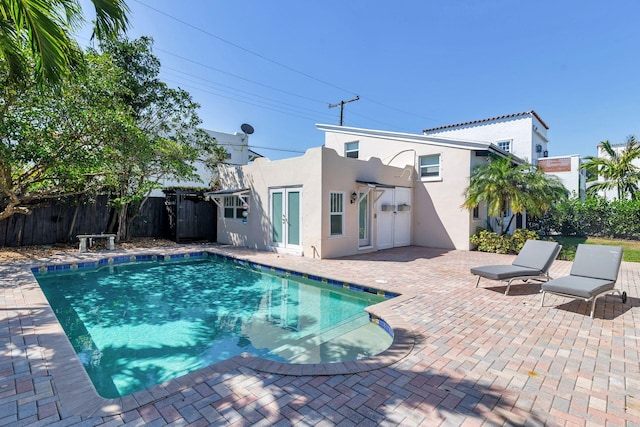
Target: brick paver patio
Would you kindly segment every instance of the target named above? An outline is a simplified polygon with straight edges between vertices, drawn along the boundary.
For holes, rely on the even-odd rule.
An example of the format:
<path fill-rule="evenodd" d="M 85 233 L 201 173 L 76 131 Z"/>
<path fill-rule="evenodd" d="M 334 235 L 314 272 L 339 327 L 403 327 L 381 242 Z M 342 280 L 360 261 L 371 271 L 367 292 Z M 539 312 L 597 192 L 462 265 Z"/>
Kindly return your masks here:
<path fill-rule="evenodd" d="M 218 246 L 206 247 L 257 262 L 401 293 L 403 297 L 383 303 L 380 316 L 400 331 L 401 343 L 368 366 L 334 366 L 292 367 L 289 373 L 251 357 L 238 357 L 116 401 L 98 398 L 29 270 L 44 261 L 0 263 L 0 425 L 114 426 L 119 425 L 384 425 L 470 426 L 479 425 L 640 426 L 640 355 L 638 337 L 640 329 L 640 264 L 623 262 L 618 287 L 630 294 L 626 305 L 617 296 L 599 299 L 594 319 L 590 319 L 588 303 L 555 296 L 548 297 L 541 309 L 538 284 L 514 285 L 506 297 L 503 284 L 482 280 L 478 289 L 468 269 L 476 265 L 510 263 L 513 256 L 412 247 L 400 248 L 344 259 L 318 260 Z M 194 250 L 203 246 L 109 252 L 108 256 L 133 253 L 164 253 Z M 46 263 L 103 258 L 107 253 L 61 255 Z M 567 274 L 572 263 L 557 260 L 550 271 L 553 277 Z"/>

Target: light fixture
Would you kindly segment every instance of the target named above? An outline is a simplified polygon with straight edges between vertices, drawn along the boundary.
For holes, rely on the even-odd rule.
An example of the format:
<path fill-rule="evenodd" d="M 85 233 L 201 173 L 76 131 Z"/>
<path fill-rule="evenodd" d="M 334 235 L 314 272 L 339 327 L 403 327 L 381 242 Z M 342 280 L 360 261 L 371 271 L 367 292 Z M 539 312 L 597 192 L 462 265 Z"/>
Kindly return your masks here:
<path fill-rule="evenodd" d="M 356 201 L 358 196 L 356 192 L 353 192 L 350 197 L 351 204 L 354 204 Z"/>

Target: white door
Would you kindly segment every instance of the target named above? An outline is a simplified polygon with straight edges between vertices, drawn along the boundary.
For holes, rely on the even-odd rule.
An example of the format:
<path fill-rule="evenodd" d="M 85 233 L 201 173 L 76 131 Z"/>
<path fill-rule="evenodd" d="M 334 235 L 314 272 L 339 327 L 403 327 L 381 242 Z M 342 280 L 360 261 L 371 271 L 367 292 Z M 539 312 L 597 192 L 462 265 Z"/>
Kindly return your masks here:
<path fill-rule="evenodd" d="M 407 188 L 398 187 L 385 189 L 383 193 L 378 200 L 376 212 L 377 216 L 377 249 L 385 249 L 394 247 L 407 246 L 410 244 L 411 230 L 411 189 Z"/>
<path fill-rule="evenodd" d="M 301 238 L 301 224 L 302 220 L 301 205 L 302 189 L 298 187 L 280 188 L 270 190 L 270 204 L 271 242 L 272 246 L 297 252 L 301 250 L 302 243 Z"/>
<path fill-rule="evenodd" d="M 393 233 L 394 225 L 394 198 L 393 189 L 389 188 L 384 190 L 377 202 L 377 249 L 385 249 L 392 248 L 394 239 Z"/>
<path fill-rule="evenodd" d="M 407 246 L 410 245 L 411 237 L 411 189 L 407 188 L 397 187 L 394 192 L 394 204 L 396 205 L 396 209 L 394 217 L 393 238 L 393 247 Z"/>

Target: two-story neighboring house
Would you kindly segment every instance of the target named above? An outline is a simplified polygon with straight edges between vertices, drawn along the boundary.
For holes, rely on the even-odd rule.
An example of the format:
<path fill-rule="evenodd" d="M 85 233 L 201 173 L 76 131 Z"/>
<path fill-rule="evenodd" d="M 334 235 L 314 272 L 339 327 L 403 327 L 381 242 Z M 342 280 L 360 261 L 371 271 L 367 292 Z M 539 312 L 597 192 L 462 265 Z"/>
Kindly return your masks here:
<path fill-rule="evenodd" d="M 538 164 L 538 159 L 549 157 L 547 132 L 549 128 L 536 112 L 532 110 L 530 111 L 485 119 L 427 129 L 423 130 L 424 135 L 461 140 L 492 143 L 504 151 L 512 154 L 534 165 Z"/>
<path fill-rule="evenodd" d="M 608 200 L 614 200 L 618 198 L 618 191 L 616 185 L 612 188 L 607 190 L 600 190 L 598 193 L 599 196 L 607 199 Z M 618 144 L 611 144 L 611 148 L 617 156 L 621 156 L 626 151 L 628 143 L 620 143 Z M 603 144 L 597 144 L 597 157 L 600 158 L 609 159 L 610 157 L 608 152 L 604 148 Z M 640 159 L 634 159 L 631 163 L 632 166 L 640 168 Z M 595 182 L 589 184 L 591 185 L 597 182 L 601 182 L 603 179 L 600 175 Z"/>
<path fill-rule="evenodd" d="M 211 137 L 215 138 L 217 144 L 223 147 L 227 153 L 226 164 L 235 165 L 245 165 L 262 156 L 248 148 L 248 144 L 249 134 L 236 132 L 232 134 L 228 133 L 204 129 Z M 207 167 L 205 159 L 195 161 L 193 165 L 196 169 L 196 173 L 199 177 L 201 181 L 181 181 L 169 179 L 165 179 L 160 182 L 162 188 L 180 187 L 187 188 L 210 188 L 212 179 L 213 178 L 211 169 Z M 152 190 L 151 197 L 165 197 L 162 189 Z"/>
<path fill-rule="evenodd" d="M 557 176 L 571 194 L 584 200 L 586 175 L 580 168 L 580 156 L 574 155 L 549 157 L 549 139 L 547 135 L 549 128 L 536 112 L 532 110 L 525 112 L 427 129 L 422 132 L 426 135 L 474 141 L 491 142 L 503 150 L 541 168 L 545 173 Z"/>
<path fill-rule="evenodd" d="M 549 157 L 543 159 L 539 159 L 538 163 L 538 167 L 542 169 L 546 174 L 553 175 L 559 178 L 562 183 L 572 197 L 577 197 L 581 200 L 585 200 L 586 186 L 586 171 L 581 168 L 581 157 L 577 154 L 569 155 Z"/>

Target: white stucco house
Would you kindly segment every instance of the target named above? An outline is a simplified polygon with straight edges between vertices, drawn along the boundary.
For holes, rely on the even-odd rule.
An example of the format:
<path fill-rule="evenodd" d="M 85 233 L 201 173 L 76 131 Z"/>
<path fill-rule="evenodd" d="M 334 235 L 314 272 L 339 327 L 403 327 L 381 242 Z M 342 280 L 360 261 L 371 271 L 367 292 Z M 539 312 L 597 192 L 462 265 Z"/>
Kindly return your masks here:
<path fill-rule="evenodd" d="M 604 190 L 599 192 L 600 196 L 605 198 L 608 200 L 614 200 L 618 198 L 617 188 L 612 188 L 614 189 Z M 611 147 L 615 153 L 619 155 L 623 153 L 627 147 L 627 143 L 622 143 L 618 144 L 611 144 Z M 610 156 L 604 148 L 602 144 L 598 144 L 597 149 L 597 158 L 607 158 Z M 640 168 L 640 159 L 636 159 L 631 162 L 632 166 L 633 165 Z"/>
<path fill-rule="evenodd" d="M 492 143 L 503 150 L 516 156 L 536 166 L 539 158 L 548 157 L 549 153 L 548 147 L 549 141 L 547 136 L 548 126 L 534 110 L 525 112 L 505 115 L 497 117 L 472 121 L 456 124 L 437 127 L 423 130 L 424 135 L 474 142 L 487 142 Z"/>
<path fill-rule="evenodd" d="M 249 138 L 248 134 L 236 132 L 232 134 L 228 133 L 204 129 L 210 136 L 216 139 L 217 143 L 225 149 L 227 153 L 226 163 L 233 165 L 245 165 L 254 160 L 262 156 L 248 148 Z M 196 169 L 196 174 L 200 177 L 200 181 L 181 181 L 170 179 L 164 179 L 160 181 L 161 188 L 179 187 L 183 187 L 187 188 L 191 187 L 210 188 L 212 179 L 212 172 L 206 165 L 205 160 L 197 160 L 193 165 Z M 163 189 L 154 189 L 150 195 L 152 197 L 164 197 Z"/>
<path fill-rule="evenodd" d="M 547 174 L 554 175 L 559 178 L 563 185 L 569 192 L 570 196 L 579 198 L 584 201 L 586 188 L 586 171 L 580 167 L 581 163 L 581 157 L 577 154 L 574 155 L 556 156 L 539 159 L 538 166 Z"/>
<path fill-rule="evenodd" d="M 402 168 L 385 165 L 378 159 L 363 161 L 344 157 L 325 147 L 308 149 L 304 156 L 274 161 L 261 158 L 246 166 L 223 166 L 219 172 L 223 190 L 206 193 L 219 207 L 217 235 L 218 242 L 320 258 L 330 258 L 411 244 L 411 207 L 413 172 L 411 167 Z M 402 204 L 400 215 L 393 215 L 398 205 L 392 203 Z"/>
<path fill-rule="evenodd" d="M 518 154 L 546 156 L 546 127 L 534 111 L 460 125 L 461 137 L 453 136 L 454 128 L 441 129 L 442 135 L 431 134 L 429 129 L 420 134 L 404 133 L 321 124 L 316 127 L 325 133 L 325 146 L 307 150 L 303 156 L 275 161 L 259 159 L 246 166 L 225 166 L 220 170 L 221 190 L 207 193 L 219 207 L 217 230 L 218 242 L 266 250 L 273 250 L 320 258 L 333 258 L 400 246 L 415 245 L 449 249 L 470 250 L 469 237 L 487 224 L 486 207 L 480 206 L 472 210 L 462 207 L 464 194 L 475 166 L 487 161 L 490 156 L 512 157 L 515 162 L 525 162 Z M 484 132 L 478 138 L 462 132 L 466 126 L 479 126 Z M 534 145 L 541 145 L 541 153 Z M 498 145 L 501 141 L 510 143 Z"/>

